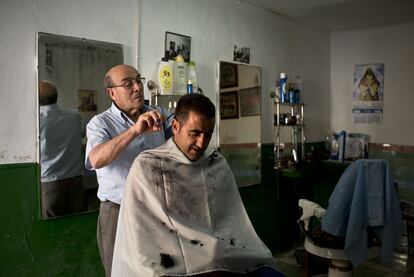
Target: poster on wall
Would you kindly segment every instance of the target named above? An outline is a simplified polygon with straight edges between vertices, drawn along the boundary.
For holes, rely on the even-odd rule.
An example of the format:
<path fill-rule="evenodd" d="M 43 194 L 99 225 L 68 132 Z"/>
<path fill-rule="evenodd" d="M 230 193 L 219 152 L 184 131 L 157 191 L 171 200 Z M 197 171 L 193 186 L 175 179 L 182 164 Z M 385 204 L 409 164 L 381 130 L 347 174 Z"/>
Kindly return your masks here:
<path fill-rule="evenodd" d="M 377 63 L 375 64 L 367 64 L 355 65 L 354 73 L 353 96 L 353 122 L 356 123 L 377 124 L 382 122 L 383 114 L 384 84 L 384 63 Z"/>

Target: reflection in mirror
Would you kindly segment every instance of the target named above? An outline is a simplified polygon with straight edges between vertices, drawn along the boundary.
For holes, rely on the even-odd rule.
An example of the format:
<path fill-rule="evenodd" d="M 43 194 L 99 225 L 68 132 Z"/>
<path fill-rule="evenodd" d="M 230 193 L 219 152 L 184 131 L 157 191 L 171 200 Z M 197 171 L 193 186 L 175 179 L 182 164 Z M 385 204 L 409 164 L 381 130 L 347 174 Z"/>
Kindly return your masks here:
<path fill-rule="evenodd" d="M 84 160 L 86 125 L 94 115 L 107 109 L 111 104 L 110 100 L 103 91 L 103 79 L 106 72 L 115 65 L 123 63 L 123 46 L 119 44 L 44 33 L 37 33 L 39 100 L 39 125 L 41 186 L 40 184 L 42 218 L 49 218 L 99 209 L 99 200 L 96 196 L 97 186 L 95 172 L 84 170 Z"/>
<path fill-rule="evenodd" d="M 226 158 L 235 176 L 237 182 L 239 187 L 257 184 L 261 182 L 261 119 L 261 69 L 260 67 L 243 64 L 219 61 L 219 71 L 218 106 L 220 118 L 218 122 L 218 145 L 221 152 Z"/>

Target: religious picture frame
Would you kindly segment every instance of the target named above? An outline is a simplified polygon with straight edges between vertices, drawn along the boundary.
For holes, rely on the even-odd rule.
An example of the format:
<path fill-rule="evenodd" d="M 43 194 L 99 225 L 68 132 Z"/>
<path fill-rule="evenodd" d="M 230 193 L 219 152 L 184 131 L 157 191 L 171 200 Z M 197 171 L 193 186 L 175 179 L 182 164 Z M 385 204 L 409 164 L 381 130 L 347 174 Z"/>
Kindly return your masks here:
<path fill-rule="evenodd" d="M 253 88 L 240 89 L 239 91 L 240 105 L 240 111 L 241 117 L 259 115 L 261 114 L 261 100 L 260 87 L 251 87 Z"/>
<path fill-rule="evenodd" d="M 237 64 L 232 63 L 222 62 L 220 66 L 220 88 L 238 87 L 238 69 Z"/>
<path fill-rule="evenodd" d="M 180 53 L 183 57 L 185 62 L 189 62 L 190 61 L 191 49 L 191 37 L 189 36 L 184 35 L 171 32 L 167 31 L 165 34 L 165 57 L 169 59 L 170 60 L 175 60 L 175 59 Z"/>
<path fill-rule="evenodd" d="M 239 118 L 239 106 L 238 91 L 228 91 L 226 92 L 221 92 L 220 95 L 220 115 L 221 119 L 232 119 Z"/>

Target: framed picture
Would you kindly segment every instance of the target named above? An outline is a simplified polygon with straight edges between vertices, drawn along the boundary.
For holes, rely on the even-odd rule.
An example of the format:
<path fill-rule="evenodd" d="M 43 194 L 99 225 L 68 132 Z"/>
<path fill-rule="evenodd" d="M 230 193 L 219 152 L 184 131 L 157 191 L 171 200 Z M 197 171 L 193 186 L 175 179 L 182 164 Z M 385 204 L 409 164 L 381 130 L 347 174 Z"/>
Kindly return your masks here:
<path fill-rule="evenodd" d="M 238 71 L 237 64 L 224 62 L 220 62 L 220 88 L 237 87 L 238 85 Z"/>
<path fill-rule="evenodd" d="M 176 56 L 180 54 L 184 57 L 185 62 L 189 62 L 190 60 L 191 46 L 191 37 L 183 35 L 170 32 L 166 32 L 165 37 L 165 57 L 166 57 L 171 60 L 175 60 Z"/>
<path fill-rule="evenodd" d="M 260 88 L 262 87 L 254 87 L 252 88 L 242 89 L 239 91 L 241 116 L 247 116 L 260 115 L 261 113 L 261 101 Z"/>
<path fill-rule="evenodd" d="M 97 90 L 93 90 L 79 89 L 78 92 L 78 107 L 79 112 L 94 112 L 96 113 L 98 108 L 97 107 L 95 99 L 97 94 Z"/>
<path fill-rule="evenodd" d="M 229 92 L 224 92 L 220 93 L 220 115 L 221 119 L 229 119 L 238 118 L 239 116 L 239 106 L 238 95 L 238 91 L 227 91 Z"/>
<path fill-rule="evenodd" d="M 244 63 L 249 64 L 250 60 L 250 48 L 248 47 L 239 47 L 235 45 L 234 47 L 233 56 L 233 60 L 237 62 L 241 62 Z"/>

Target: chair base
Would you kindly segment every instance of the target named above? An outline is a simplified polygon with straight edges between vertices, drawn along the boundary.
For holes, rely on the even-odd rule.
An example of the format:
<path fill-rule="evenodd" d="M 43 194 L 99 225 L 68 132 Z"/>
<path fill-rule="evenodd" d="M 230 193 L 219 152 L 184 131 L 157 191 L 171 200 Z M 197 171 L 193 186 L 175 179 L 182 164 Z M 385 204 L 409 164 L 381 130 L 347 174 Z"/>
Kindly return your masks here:
<path fill-rule="evenodd" d="M 304 246 L 305 250 L 310 253 L 317 256 L 329 259 L 330 261 L 328 275 L 330 277 L 347 277 L 352 276 L 353 267 L 351 263 L 347 257 L 343 249 L 338 249 L 326 248 L 315 245 L 309 237 L 305 238 Z M 380 247 L 376 246 L 368 249 L 368 254 L 367 258 L 374 258 L 379 255 Z"/>
<path fill-rule="evenodd" d="M 332 259 L 330 262 L 328 274 L 328 277 L 347 277 L 352 276 L 353 269 L 352 265 L 349 261 L 345 260 L 339 260 Z"/>

